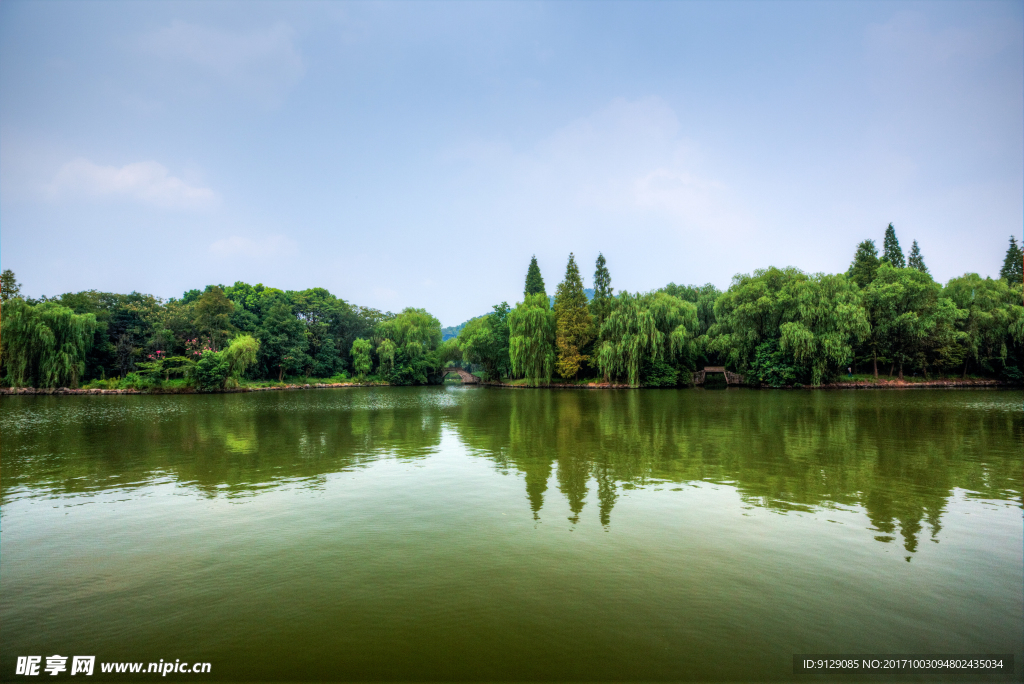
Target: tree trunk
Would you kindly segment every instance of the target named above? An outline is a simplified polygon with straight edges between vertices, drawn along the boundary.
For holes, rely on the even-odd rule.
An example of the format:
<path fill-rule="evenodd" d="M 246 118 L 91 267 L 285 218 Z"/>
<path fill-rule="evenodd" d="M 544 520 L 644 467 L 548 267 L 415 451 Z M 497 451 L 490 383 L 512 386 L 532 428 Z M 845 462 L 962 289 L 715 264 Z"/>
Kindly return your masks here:
<path fill-rule="evenodd" d="M 895 362 L 894 360 L 891 364 L 889 374 L 888 373 L 889 378 L 891 378 L 895 369 Z"/>
<path fill-rule="evenodd" d="M 904 378 L 903 375 L 903 365 L 902 360 L 899 365 L 899 372 L 898 379 L 902 382 Z"/>
<path fill-rule="evenodd" d="M 283 381 L 283 365 L 279 365 L 279 376 L 278 381 L 279 383 Z"/>
<path fill-rule="evenodd" d="M 962 374 L 962 379 L 966 379 L 967 369 L 968 365 L 968 361 L 966 359 L 964 365 L 964 366 Z"/>
<path fill-rule="evenodd" d="M 879 379 L 878 378 L 877 354 L 873 350 L 873 371 L 875 380 Z"/>

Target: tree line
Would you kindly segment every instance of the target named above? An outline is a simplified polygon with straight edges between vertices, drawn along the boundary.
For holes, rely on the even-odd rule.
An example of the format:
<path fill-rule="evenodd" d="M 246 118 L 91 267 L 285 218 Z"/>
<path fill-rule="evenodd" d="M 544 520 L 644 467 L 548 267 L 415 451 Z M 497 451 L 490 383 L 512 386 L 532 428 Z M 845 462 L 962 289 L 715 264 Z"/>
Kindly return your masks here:
<path fill-rule="evenodd" d="M 286 379 L 365 380 L 401 385 L 438 383 L 445 365 L 459 363 L 492 380 L 515 379 L 538 385 L 598 378 L 632 386 L 667 387 L 689 385 L 692 371 L 707 365 L 723 365 L 746 376 L 751 383 L 769 386 L 819 385 L 853 373 L 896 376 L 977 375 L 1013 381 L 1024 380 L 1024 252 L 1012 236 L 998 280 L 968 273 L 942 285 L 933 281 L 916 240 L 905 258 L 891 223 L 884 234 L 881 256 L 873 239 L 859 243 L 846 273 L 828 274 L 773 267 L 735 276 L 729 288 L 670 284 L 653 292 L 615 294 L 605 257 L 598 255 L 589 300 L 574 255 L 570 253 L 563 278 L 550 298 L 535 256 L 528 266 L 522 300 L 513 307 L 502 301 L 489 314 L 465 322 L 454 338 L 442 341 L 440 321 L 423 309 L 408 308 L 397 314 L 351 304 L 322 288 L 288 292 L 258 284 L 211 285 L 165 301 L 150 295 L 86 291 L 36 299 L 23 297 L 10 269 L 0 275 L 0 381 L 9 386 L 193 387 L 206 392 L 252 382 L 282 382 Z"/>

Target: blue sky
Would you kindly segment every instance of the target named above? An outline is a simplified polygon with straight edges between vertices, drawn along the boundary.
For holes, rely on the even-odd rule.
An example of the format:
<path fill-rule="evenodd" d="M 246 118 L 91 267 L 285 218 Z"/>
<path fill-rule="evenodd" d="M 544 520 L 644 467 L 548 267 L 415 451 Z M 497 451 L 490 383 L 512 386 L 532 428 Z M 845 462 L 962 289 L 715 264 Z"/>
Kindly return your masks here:
<path fill-rule="evenodd" d="M 595 257 L 604 252 L 616 290 L 645 291 L 671 282 L 729 284 L 732 275 L 771 265 L 831 272 L 846 270 L 858 241 L 880 238 L 892 221 L 906 253 L 917 238 L 930 271 L 942 282 L 968 271 L 997 276 L 1010 234 L 1021 235 L 1024 212 L 1024 3 L 613 2 L 305 3 L 17 2 L 0 3 L 0 266 L 13 269 L 31 296 L 89 289 L 148 292 L 167 298 L 209 283 L 259 282 L 289 290 L 321 286 L 352 302 L 388 310 L 423 306 L 448 326 L 520 298 L 528 261 L 536 253 L 550 293 L 562 277 L 569 252 L 574 252 L 589 287 Z"/>

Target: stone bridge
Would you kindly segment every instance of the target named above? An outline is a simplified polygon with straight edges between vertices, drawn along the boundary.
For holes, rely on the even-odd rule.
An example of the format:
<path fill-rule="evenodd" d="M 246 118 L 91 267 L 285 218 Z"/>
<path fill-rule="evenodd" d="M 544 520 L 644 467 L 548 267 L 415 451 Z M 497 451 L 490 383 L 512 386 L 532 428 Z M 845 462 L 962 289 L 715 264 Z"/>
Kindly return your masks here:
<path fill-rule="evenodd" d="M 443 381 L 446 376 L 451 373 L 455 373 L 458 374 L 463 384 L 479 384 L 480 380 L 477 376 L 473 375 L 464 369 L 457 367 L 447 367 L 442 370 L 441 376 Z"/>
<path fill-rule="evenodd" d="M 693 373 L 693 385 L 704 385 L 706 374 L 723 374 L 727 385 L 741 385 L 746 384 L 744 376 L 728 371 L 723 366 L 706 366 L 703 370 Z"/>

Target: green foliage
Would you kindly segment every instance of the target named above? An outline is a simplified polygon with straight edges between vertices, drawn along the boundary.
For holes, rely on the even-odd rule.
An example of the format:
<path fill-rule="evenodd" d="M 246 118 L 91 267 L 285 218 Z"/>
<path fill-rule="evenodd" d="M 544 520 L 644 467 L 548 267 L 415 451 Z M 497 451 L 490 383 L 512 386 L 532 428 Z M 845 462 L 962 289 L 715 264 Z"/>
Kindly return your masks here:
<path fill-rule="evenodd" d="M 1000 279 L 1004 280 L 1011 284 L 1019 284 L 1024 283 L 1024 252 L 1018 244 L 1015 236 L 1011 235 L 1008 249 L 1004 259 L 1004 263 L 1000 271 Z"/>
<path fill-rule="evenodd" d="M 258 355 L 258 361 L 262 376 L 266 377 L 276 373 L 278 381 L 282 381 L 285 373 L 293 374 L 310 365 L 304 325 L 294 314 L 290 305 L 284 295 L 280 293 L 267 298 L 262 304 L 266 313 L 258 335 L 262 343 Z"/>
<path fill-rule="evenodd" d="M 915 240 L 906 267 L 892 225 L 886 232 L 884 262 L 870 239 L 860 243 L 846 276 L 807 275 L 795 269 L 772 268 L 736 277 L 725 294 L 709 284 L 700 287 L 669 284 L 658 294 L 615 296 L 603 254 L 596 259 L 595 291 L 584 290 L 573 256 L 555 296 L 548 299 L 535 257 L 527 276 L 529 296 L 512 311 L 504 301 L 490 313 L 448 331 L 458 336 L 444 343 L 438 321 L 423 310 L 408 309 L 397 315 L 351 305 L 321 287 L 294 292 L 240 282 L 228 287 L 210 285 L 165 302 L 150 295 L 86 291 L 37 300 L 22 300 L 13 272 L 0 273 L 0 298 L 4 298 L 0 358 L 0 375 L 7 384 L 48 386 L 93 382 L 90 386 L 183 385 L 182 375 L 209 389 L 248 380 L 283 379 L 285 375 L 328 378 L 370 374 L 394 384 L 437 382 L 441 366 L 458 360 L 483 370 L 489 378 L 526 377 L 530 383 L 547 383 L 556 369 L 563 377 L 576 378 L 585 360 L 592 370 L 642 386 L 670 386 L 684 381 L 699 359 L 746 373 L 750 379 L 772 385 L 827 382 L 839 369 L 869 362 L 918 372 L 950 371 L 1024 380 L 1024 254 L 1013 236 L 998 281 L 971 274 L 951 280 L 943 290 L 931 280 Z"/>
<path fill-rule="evenodd" d="M 870 312 L 871 342 L 899 368 L 899 378 L 903 377 L 904 366 L 912 363 L 921 364 L 926 342 L 933 327 L 938 323 L 937 316 L 956 315 L 947 307 L 939 308 L 939 295 L 942 288 L 934 282 L 929 275 L 918 270 L 894 267 L 884 261 L 878 271 L 876 278 L 864 291 L 864 302 Z"/>
<path fill-rule="evenodd" d="M 816 274 L 807 280 L 796 280 L 791 283 L 791 310 L 787 316 L 787 321 L 779 326 L 781 351 L 788 352 L 814 385 L 836 378 L 852 359 L 854 354 L 853 345 L 866 337 L 869 331 L 868 319 L 861 304 L 859 293 L 851 282 L 843 275 Z"/>
<path fill-rule="evenodd" d="M 997 373 L 1008 366 L 1016 366 L 1017 358 L 1015 351 L 1024 340 L 1024 309 L 1021 305 L 1021 286 L 1012 286 L 1004 279 L 996 280 L 989 278 L 982 279 L 978 274 L 971 273 L 950 280 L 943 290 L 943 296 L 960 311 L 955 326 L 962 336 L 957 347 L 961 352 L 960 357 L 950 354 L 944 365 L 951 367 L 962 359 L 964 375 L 968 370 L 969 364 L 973 362 L 978 370 L 985 373 Z"/>
<path fill-rule="evenodd" d="M 874 240 L 866 240 L 858 244 L 853 260 L 847 272 L 847 277 L 863 289 L 873 281 L 880 262 Z"/>
<path fill-rule="evenodd" d="M 513 377 L 523 377 L 536 384 L 549 383 L 554 370 L 555 358 L 555 334 L 556 328 L 555 313 L 551 309 L 547 295 L 543 291 L 527 295 L 507 316 L 509 335 L 509 353 L 512 373 Z"/>
<path fill-rule="evenodd" d="M 781 387 L 793 385 L 797 379 L 796 365 L 792 353 L 781 349 L 779 340 L 770 339 L 763 342 L 756 347 L 753 359 L 749 366 L 747 381 L 771 387 Z"/>
<path fill-rule="evenodd" d="M 588 357 L 582 353 L 583 348 L 594 338 L 593 320 L 588 310 L 588 304 L 579 270 L 574 259 L 574 255 L 570 253 L 565 276 L 562 282 L 557 286 L 555 298 L 556 334 L 557 357 L 556 368 L 561 378 L 572 379 L 577 375 L 581 365 Z"/>
<path fill-rule="evenodd" d="M 384 336 L 394 342 L 399 353 L 403 354 L 408 358 L 417 358 L 437 348 L 441 341 L 440 324 L 438 320 L 423 309 L 410 308 L 405 309 L 398 315 L 380 324 L 379 328 Z"/>
<path fill-rule="evenodd" d="M 190 370 L 189 379 L 190 383 L 198 392 L 211 392 L 223 389 L 231 371 L 231 364 L 224 352 L 204 351 L 196 363 Z"/>
<path fill-rule="evenodd" d="M 194 324 L 200 336 L 211 341 L 211 346 L 215 349 L 220 349 L 234 330 L 234 326 L 230 323 L 230 317 L 234 309 L 234 305 L 225 295 L 220 287 L 212 286 L 196 301 Z"/>
<path fill-rule="evenodd" d="M 891 222 L 886 230 L 883 242 L 883 254 L 881 261 L 889 264 L 896 268 L 906 268 L 906 263 L 902 251 L 895 233 L 894 227 Z"/>
<path fill-rule="evenodd" d="M 708 332 L 708 347 L 711 352 L 718 354 L 727 366 L 744 371 L 748 369 L 758 346 L 766 341 L 781 339 L 781 325 L 793 319 L 796 304 L 794 300 L 794 284 L 808 280 L 808 276 L 797 269 L 790 267 L 782 269 L 772 267 L 755 271 L 750 275 L 742 274 L 735 276 L 729 289 L 721 295 L 715 305 L 716 322 Z"/>
<path fill-rule="evenodd" d="M 124 377 L 117 385 L 117 389 L 134 389 L 142 391 L 151 389 L 156 386 L 158 381 L 149 375 L 138 372 L 131 372 Z"/>
<path fill-rule="evenodd" d="M 229 365 L 229 376 L 240 380 L 248 370 L 256 364 L 260 342 L 247 333 L 233 338 L 227 348 L 222 352 Z"/>
<path fill-rule="evenodd" d="M 237 386 L 247 369 L 256 365 L 260 346 L 260 342 L 249 335 L 240 335 L 231 341 L 227 348 L 222 351 L 204 350 L 197 361 L 187 369 L 187 376 L 192 386 L 203 393 L 221 390 L 229 386 Z"/>
<path fill-rule="evenodd" d="M 377 351 L 379 362 L 379 369 L 382 376 L 387 377 L 391 375 L 394 369 L 397 346 L 393 340 L 385 338 L 378 344 Z"/>
<path fill-rule="evenodd" d="M 511 375 L 512 371 L 509 353 L 509 328 L 507 319 L 510 311 L 507 301 L 493 307 L 491 314 L 468 321 L 456 340 L 464 362 L 482 366 L 489 379 L 500 379 Z"/>
<path fill-rule="evenodd" d="M 696 340 L 699 329 L 696 305 L 659 291 L 643 294 L 620 293 L 615 299 L 613 308 L 601 330 L 598 355 L 598 367 L 605 377 L 626 378 L 631 386 L 640 386 L 642 382 L 642 367 L 645 362 L 661 362 L 672 363 L 678 359 L 690 363 L 697 350 Z"/>
<path fill-rule="evenodd" d="M 524 296 L 528 296 L 536 294 L 546 294 L 545 285 L 535 256 L 533 256 L 529 265 L 525 283 Z"/>
<path fill-rule="evenodd" d="M 0 275 L 0 301 L 5 302 L 13 298 L 20 296 L 21 284 L 16 281 L 15 275 L 11 269 L 4 269 Z"/>
<path fill-rule="evenodd" d="M 907 264 L 909 268 L 914 268 L 922 272 L 927 273 L 929 272 L 923 260 L 917 241 L 914 239 L 909 255 Z"/>
<path fill-rule="evenodd" d="M 370 342 L 362 338 L 358 338 L 352 342 L 351 355 L 355 372 L 359 378 L 363 378 L 371 372 L 372 368 L 372 357 L 371 359 L 372 346 Z"/>
<path fill-rule="evenodd" d="M 699 326 L 698 331 L 699 336 L 706 336 L 711 327 L 716 321 L 714 310 L 715 304 L 722 293 L 711 282 L 701 286 L 690 285 L 686 286 L 670 283 L 660 291 L 696 305 Z"/>
<path fill-rule="evenodd" d="M 76 387 L 85 369 L 85 356 L 92 344 L 97 325 L 95 316 L 91 314 L 76 314 L 70 309 L 53 302 L 45 302 L 34 306 L 17 297 L 2 303 L 2 325 L 0 329 L 0 339 L 3 345 L 0 354 L 3 364 L 5 381 L 12 386 L 56 387 L 65 386 Z"/>
<path fill-rule="evenodd" d="M 590 305 L 590 311 L 594 318 L 595 327 L 599 330 L 610 312 L 612 305 L 612 299 L 614 295 L 614 289 L 610 286 L 611 278 L 603 254 L 599 253 L 595 266 L 594 283 L 594 293 Z"/>
<path fill-rule="evenodd" d="M 441 364 L 436 352 L 441 342 L 441 328 L 438 320 L 423 309 L 406 308 L 399 314 L 379 324 L 378 329 L 383 339 L 378 348 L 382 374 L 389 383 L 396 384 L 427 384 L 439 374 Z"/>
<path fill-rule="evenodd" d="M 160 365 L 160 369 L 164 374 L 166 381 L 173 377 L 186 377 L 196 362 L 195 360 L 184 356 L 171 356 L 163 359 Z"/>

